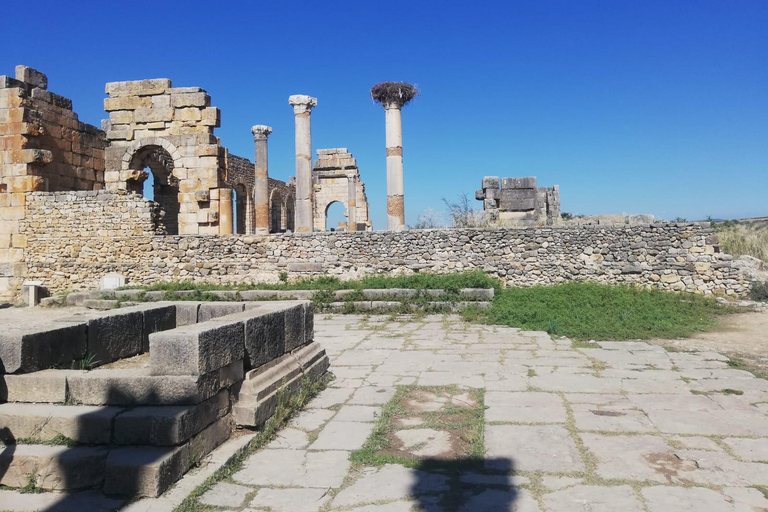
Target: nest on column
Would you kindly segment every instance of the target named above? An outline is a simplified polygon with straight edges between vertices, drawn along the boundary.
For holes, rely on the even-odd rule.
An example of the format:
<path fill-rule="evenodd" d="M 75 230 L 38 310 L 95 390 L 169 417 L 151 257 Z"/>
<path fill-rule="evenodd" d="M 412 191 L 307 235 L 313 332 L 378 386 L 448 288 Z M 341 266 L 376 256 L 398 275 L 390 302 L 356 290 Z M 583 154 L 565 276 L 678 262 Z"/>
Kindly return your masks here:
<path fill-rule="evenodd" d="M 373 100 L 385 106 L 394 103 L 400 106 L 404 106 L 416 97 L 419 93 L 418 88 L 414 85 L 403 82 L 396 82 L 391 81 L 379 83 L 372 87 L 370 93 Z"/>

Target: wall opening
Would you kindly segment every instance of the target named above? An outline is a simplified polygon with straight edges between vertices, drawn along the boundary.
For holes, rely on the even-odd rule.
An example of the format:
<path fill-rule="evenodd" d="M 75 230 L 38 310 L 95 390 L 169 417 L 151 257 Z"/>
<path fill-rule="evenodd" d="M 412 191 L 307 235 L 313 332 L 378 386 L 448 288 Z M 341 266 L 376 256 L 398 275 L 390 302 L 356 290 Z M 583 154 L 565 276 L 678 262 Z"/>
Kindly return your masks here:
<path fill-rule="evenodd" d="M 251 230 L 247 228 L 248 222 L 248 212 L 250 199 L 246 186 L 239 184 L 234 187 L 233 191 L 234 209 L 235 233 L 240 234 L 246 234 L 251 232 Z"/>
<path fill-rule="evenodd" d="M 276 233 L 283 231 L 282 223 L 283 207 L 282 196 L 276 188 L 270 196 L 270 233 Z"/>
<path fill-rule="evenodd" d="M 286 200 L 285 205 L 286 226 L 286 230 L 292 232 L 295 230 L 295 199 L 293 195 L 289 195 Z"/>
<path fill-rule="evenodd" d="M 140 194 L 158 204 L 159 208 L 156 221 L 165 234 L 173 235 L 178 234 L 178 218 L 180 207 L 178 196 L 179 192 L 178 179 L 173 175 L 174 163 L 172 158 L 166 150 L 159 146 L 145 146 L 137 151 L 132 159 L 130 169 L 134 170 L 132 177 L 127 182 L 128 191 Z"/>
<path fill-rule="evenodd" d="M 333 201 L 326 207 L 325 214 L 326 220 L 325 227 L 326 231 L 341 231 L 346 230 L 347 220 L 346 209 L 343 203 L 339 201 Z"/>

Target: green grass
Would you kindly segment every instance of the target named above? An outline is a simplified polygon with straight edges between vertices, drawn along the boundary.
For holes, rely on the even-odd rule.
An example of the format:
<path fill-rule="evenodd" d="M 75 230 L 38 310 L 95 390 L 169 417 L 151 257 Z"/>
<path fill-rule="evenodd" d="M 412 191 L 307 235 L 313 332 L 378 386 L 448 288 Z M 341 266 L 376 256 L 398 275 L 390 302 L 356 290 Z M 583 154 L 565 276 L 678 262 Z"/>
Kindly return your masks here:
<path fill-rule="evenodd" d="M 291 393 L 284 388 L 278 392 L 278 403 L 274 413 L 242 452 L 231 461 L 218 470 L 186 497 L 181 504 L 175 508 L 173 512 L 201 512 L 213 509 L 198 502 L 198 498 L 220 481 L 229 479 L 242 468 L 245 460 L 250 456 L 275 438 L 277 434 L 304 405 L 326 387 L 331 378 L 327 376 L 316 383 L 312 383 L 307 379 L 302 380 L 299 390 Z"/>
<path fill-rule="evenodd" d="M 412 385 L 398 387 L 394 396 L 383 408 L 380 418 L 363 447 L 359 450 L 352 452 L 350 459 L 354 467 L 371 466 L 381 466 L 385 464 L 399 464 L 412 468 L 449 471 L 481 467 L 484 455 L 484 401 L 483 390 L 477 389 L 461 390 L 455 386 L 421 387 Z M 463 457 L 448 460 L 422 459 L 414 456 L 408 457 L 385 453 L 393 444 L 392 431 L 409 428 L 425 428 L 438 430 L 449 429 L 459 429 L 464 431 L 468 443 L 467 452 Z M 420 390 L 440 395 L 447 393 L 451 395 L 466 393 L 472 397 L 474 404 L 460 407 L 447 403 L 440 411 L 420 412 L 408 411 L 404 403 L 414 392 Z M 423 424 L 413 427 L 399 426 L 396 420 L 406 417 L 417 417 L 423 420 Z"/>
<path fill-rule="evenodd" d="M 706 330 L 716 326 L 716 316 L 733 312 L 733 308 L 718 304 L 714 298 L 699 295 L 641 289 L 636 287 L 571 282 L 551 287 L 510 288 L 499 291 L 491 308 L 486 310 L 470 307 L 465 313 L 466 320 L 517 327 L 527 330 L 545 331 L 552 335 L 567 336 L 576 340 L 615 340 L 687 337 L 696 332 Z"/>
<path fill-rule="evenodd" d="M 202 293 L 215 290 L 250 290 L 254 289 L 273 290 L 323 290 L 332 291 L 344 289 L 360 290 L 365 289 L 399 288 L 418 289 L 441 289 L 454 292 L 462 288 L 500 288 L 499 281 L 480 271 L 470 271 L 454 274 L 443 274 L 421 273 L 403 276 L 370 276 L 356 280 L 344 281 L 334 277 L 321 277 L 301 279 L 291 282 L 285 282 L 269 284 L 265 283 L 245 283 L 235 284 L 203 283 L 188 281 L 178 281 L 159 283 L 141 288 L 147 291 L 169 291 L 196 290 Z"/>

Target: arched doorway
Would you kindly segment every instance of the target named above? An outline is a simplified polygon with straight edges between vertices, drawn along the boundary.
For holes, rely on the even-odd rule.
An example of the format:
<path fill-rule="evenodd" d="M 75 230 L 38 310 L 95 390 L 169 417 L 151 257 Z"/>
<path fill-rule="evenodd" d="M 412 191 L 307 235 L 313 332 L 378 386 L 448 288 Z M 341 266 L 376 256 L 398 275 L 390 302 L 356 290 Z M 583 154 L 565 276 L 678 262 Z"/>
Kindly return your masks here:
<path fill-rule="evenodd" d="M 240 234 L 248 234 L 252 232 L 249 226 L 250 221 L 249 217 L 250 197 L 245 185 L 241 184 L 237 184 L 234 188 L 235 214 L 235 233 Z"/>
<path fill-rule="evenodd" d="M 270 233 L 277 233 L 283 231 L 282 224 L 282 215 L 283 199 L 281 194 L 278 189 L 274 189 L 270 196 Z"/>
<path fill-rule="evenodd" d="M 325 230 L 329 231 L 346 230 L 346 226 L 347 222 L 346 218 L 346 209 L 343 203 L 339 201 L 333 201 L 328 204 L 325 210 Z"/>
<path fill-rule="evenodd" d="M 179 190 L 179 180 L 173 175 L 174 161 L 170 154 L 161 146 L 149 145 L 137 150 L 130 161 L 129 169 L 135 170 L 127 182 L 127 190 L 144 196 L 158 204 L 160 212 L 157 218 L 158 227 L 166 234 L 173 235 L 178 234 L 178 218 L 180 207 L 178 198 Z"/>

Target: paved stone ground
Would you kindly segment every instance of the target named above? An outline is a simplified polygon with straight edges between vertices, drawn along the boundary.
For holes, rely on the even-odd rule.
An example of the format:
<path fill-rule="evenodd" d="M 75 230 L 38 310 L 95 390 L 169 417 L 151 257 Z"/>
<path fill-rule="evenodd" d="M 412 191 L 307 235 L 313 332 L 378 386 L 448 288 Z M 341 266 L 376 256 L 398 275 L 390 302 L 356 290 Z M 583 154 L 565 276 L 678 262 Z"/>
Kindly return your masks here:
<path fill-rule="evenodd" d="M 715 512 L 768 511 L 768 501 L 759 488 L 768 484 L 768 382 L 728 366 L 726 358 L 715 352 L 678 353 L 641 342 L 603 342 L 587 348 L 574 348 L 568 339 L 553 340 L 544 332 L 524 332 L 517 329 L 464 324 L 454 317 L 431 316 L 422 319 L 390 321 L 388 317 L 317 316 L 315 337 L 327 348 L 337 379 L 302 412 L 272 445 L 250 457 L 231 482 L 219 484 L 201 498 L 201 502 L 228 510 L 398 512 L 412 511 L 623 512 Z M 384 405 L 394 394 L 395 386 L 410 384 L 429 386 L 454 384 L 485 389 L 485 469 L 456 476 L 393 465 L 353 468 L 348 455 L 363 445 Z"/>

